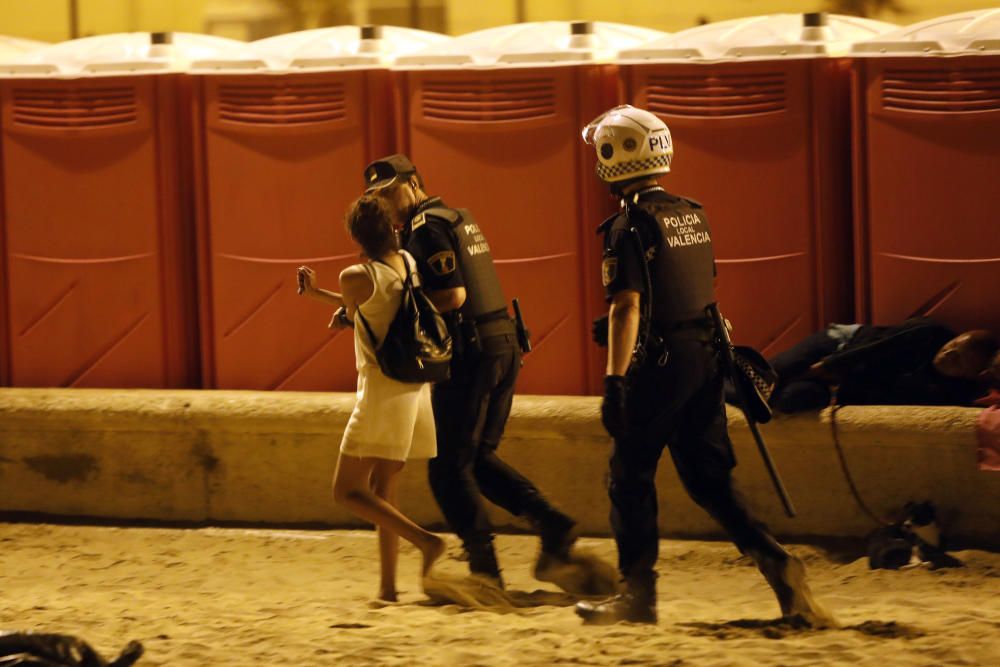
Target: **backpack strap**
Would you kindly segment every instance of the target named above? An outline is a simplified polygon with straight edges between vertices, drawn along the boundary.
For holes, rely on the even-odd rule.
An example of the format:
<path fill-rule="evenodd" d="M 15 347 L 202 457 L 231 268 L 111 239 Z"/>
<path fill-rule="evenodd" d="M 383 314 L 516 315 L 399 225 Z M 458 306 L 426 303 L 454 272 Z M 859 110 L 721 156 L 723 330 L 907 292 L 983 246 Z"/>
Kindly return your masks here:
<path fill-rule="evenodd" d="M 356 312 L 366 331 L 372 343 L 374 349 L 377 349 L 379 346 L 378 340 L 375 335 L 367 320 L 364 316 L 359 306 L 356 310 Z"/>
<path fill-rule="evenodd" d="M 380 260 L 374 260 L 372 261 L 381 264 L 390 268 L 397 278 L 399 278 L 403 284 L 404 289 L 406 289 L 410 286 L 420 287 L 420 276 L 412 270 L 408 256 L 401 252 L 400 255 L 403 260 L 406 273 L 404 278 L 400 278 L 393 267 L 389 264 Z M 375 279 L 373 276 L 373 283 Z"/>

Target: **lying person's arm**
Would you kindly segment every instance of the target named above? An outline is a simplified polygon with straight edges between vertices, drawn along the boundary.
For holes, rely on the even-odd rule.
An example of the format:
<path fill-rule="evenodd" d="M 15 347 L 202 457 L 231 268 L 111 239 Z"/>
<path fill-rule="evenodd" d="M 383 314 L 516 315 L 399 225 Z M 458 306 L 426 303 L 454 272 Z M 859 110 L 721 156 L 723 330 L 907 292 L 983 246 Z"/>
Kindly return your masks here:
<path fill-rule="evenodd" d="M 818 365 L 825 371 L 837 376 L 842 376 L 861 368 L 877 369 L 881 373 L 902 373 L 927 365 L 942 345 L 952 338 L 954 334 L 946 328 L 938 325 L 921 323 L 914 325 L 903 325 L 896 331 L 880 339 L 858 345 L 848 344 L 845 348 L 826 357 Z"/>

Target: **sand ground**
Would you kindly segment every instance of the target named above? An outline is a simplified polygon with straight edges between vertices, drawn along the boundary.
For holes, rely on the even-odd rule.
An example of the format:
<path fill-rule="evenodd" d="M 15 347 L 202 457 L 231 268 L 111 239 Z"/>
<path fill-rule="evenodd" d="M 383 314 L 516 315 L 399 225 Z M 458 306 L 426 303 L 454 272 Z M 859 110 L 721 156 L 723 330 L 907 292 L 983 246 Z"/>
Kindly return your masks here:
<path fill-rule="evenodd" d="M 477 610 L 428 605 L 419 588 L 417 553 L 404 545 L 401 557 L 400 602 L 383 607 L 372 602 L 377 582 L 376 544 L 373 532 L 266 530 L 230 528 L 180 529 L 0 524 L 0 629 L 63 632 L 82 636 L 107 655 L 116 653 L 130 638 L 142 641 L 148 651 L 139 665 L 569 665 L 1000 665 L 1000 554 L 972 551 L 957 553 L 968 565 L 960 570 L 869 571 L 865 560 L 842 562 L 809 545 L 792 547 L 808 563 L 815 593 L 835 612 L 844 629 L 818 631 L 795 629 L 774 621 L 778 608 L 757 571 L 728 544 L 672 540 L 661 543 L 658 627 L 625 624 L 603 628 L 583 628 L 572 611 L 573 599 L 530 577 L 538 540 L 521 535 L 498 538 L 504 575 L 520 608 Z M 450 551 L 440 570 L 457 576 L 465 573 L 457 542 L 449 535 Z M 613 560 L 614 543 L 606 539 L 584 539 L 581 545 L 591 552 Z"/>

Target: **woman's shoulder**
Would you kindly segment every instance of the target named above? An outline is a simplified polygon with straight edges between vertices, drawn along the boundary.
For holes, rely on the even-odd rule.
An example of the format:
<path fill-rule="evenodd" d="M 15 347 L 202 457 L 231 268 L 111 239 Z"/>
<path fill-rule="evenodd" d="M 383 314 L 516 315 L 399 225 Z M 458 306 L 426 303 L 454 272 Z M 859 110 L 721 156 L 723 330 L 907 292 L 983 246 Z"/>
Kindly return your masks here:
<path fill-rule="evenodd" d="M 349 265 L 340 272 L 340 281 L 349 280 L 355 280 L 363 278 L 370 280 L 370 271 L 368 263 L 359 263 L 357 264 Z"/>
<path fill-rule="evenodd" d="M 364 290 L 371 287 L 373 283 L 369 268 L 366 264 L 356 264 L 346 267 L 340 274 L 340 282 L 342 290 L 346 293 L 350 293 Z"/>

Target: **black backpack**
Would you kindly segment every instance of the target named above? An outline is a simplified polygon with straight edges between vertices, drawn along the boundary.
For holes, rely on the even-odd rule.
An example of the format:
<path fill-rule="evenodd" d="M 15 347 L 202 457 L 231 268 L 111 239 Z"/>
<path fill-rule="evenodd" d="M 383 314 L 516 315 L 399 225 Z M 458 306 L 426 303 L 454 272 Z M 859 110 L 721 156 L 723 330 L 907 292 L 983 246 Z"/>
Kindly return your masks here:
<path fill-rule="evenodd" d="M 450 364 L 452 356 L 452 341 L 444 319 L 424 293 L 419 283 L 415 282 L 408 258 L 404 257 L 406 276 L 402 287 L 401 302 L 384 339 L 380 344 L 359 307 L 357 313 L 372 343 L 381 370 L 386 376 L 402 382 L 417 383 L 445 381 L 450 377 Z"/>

